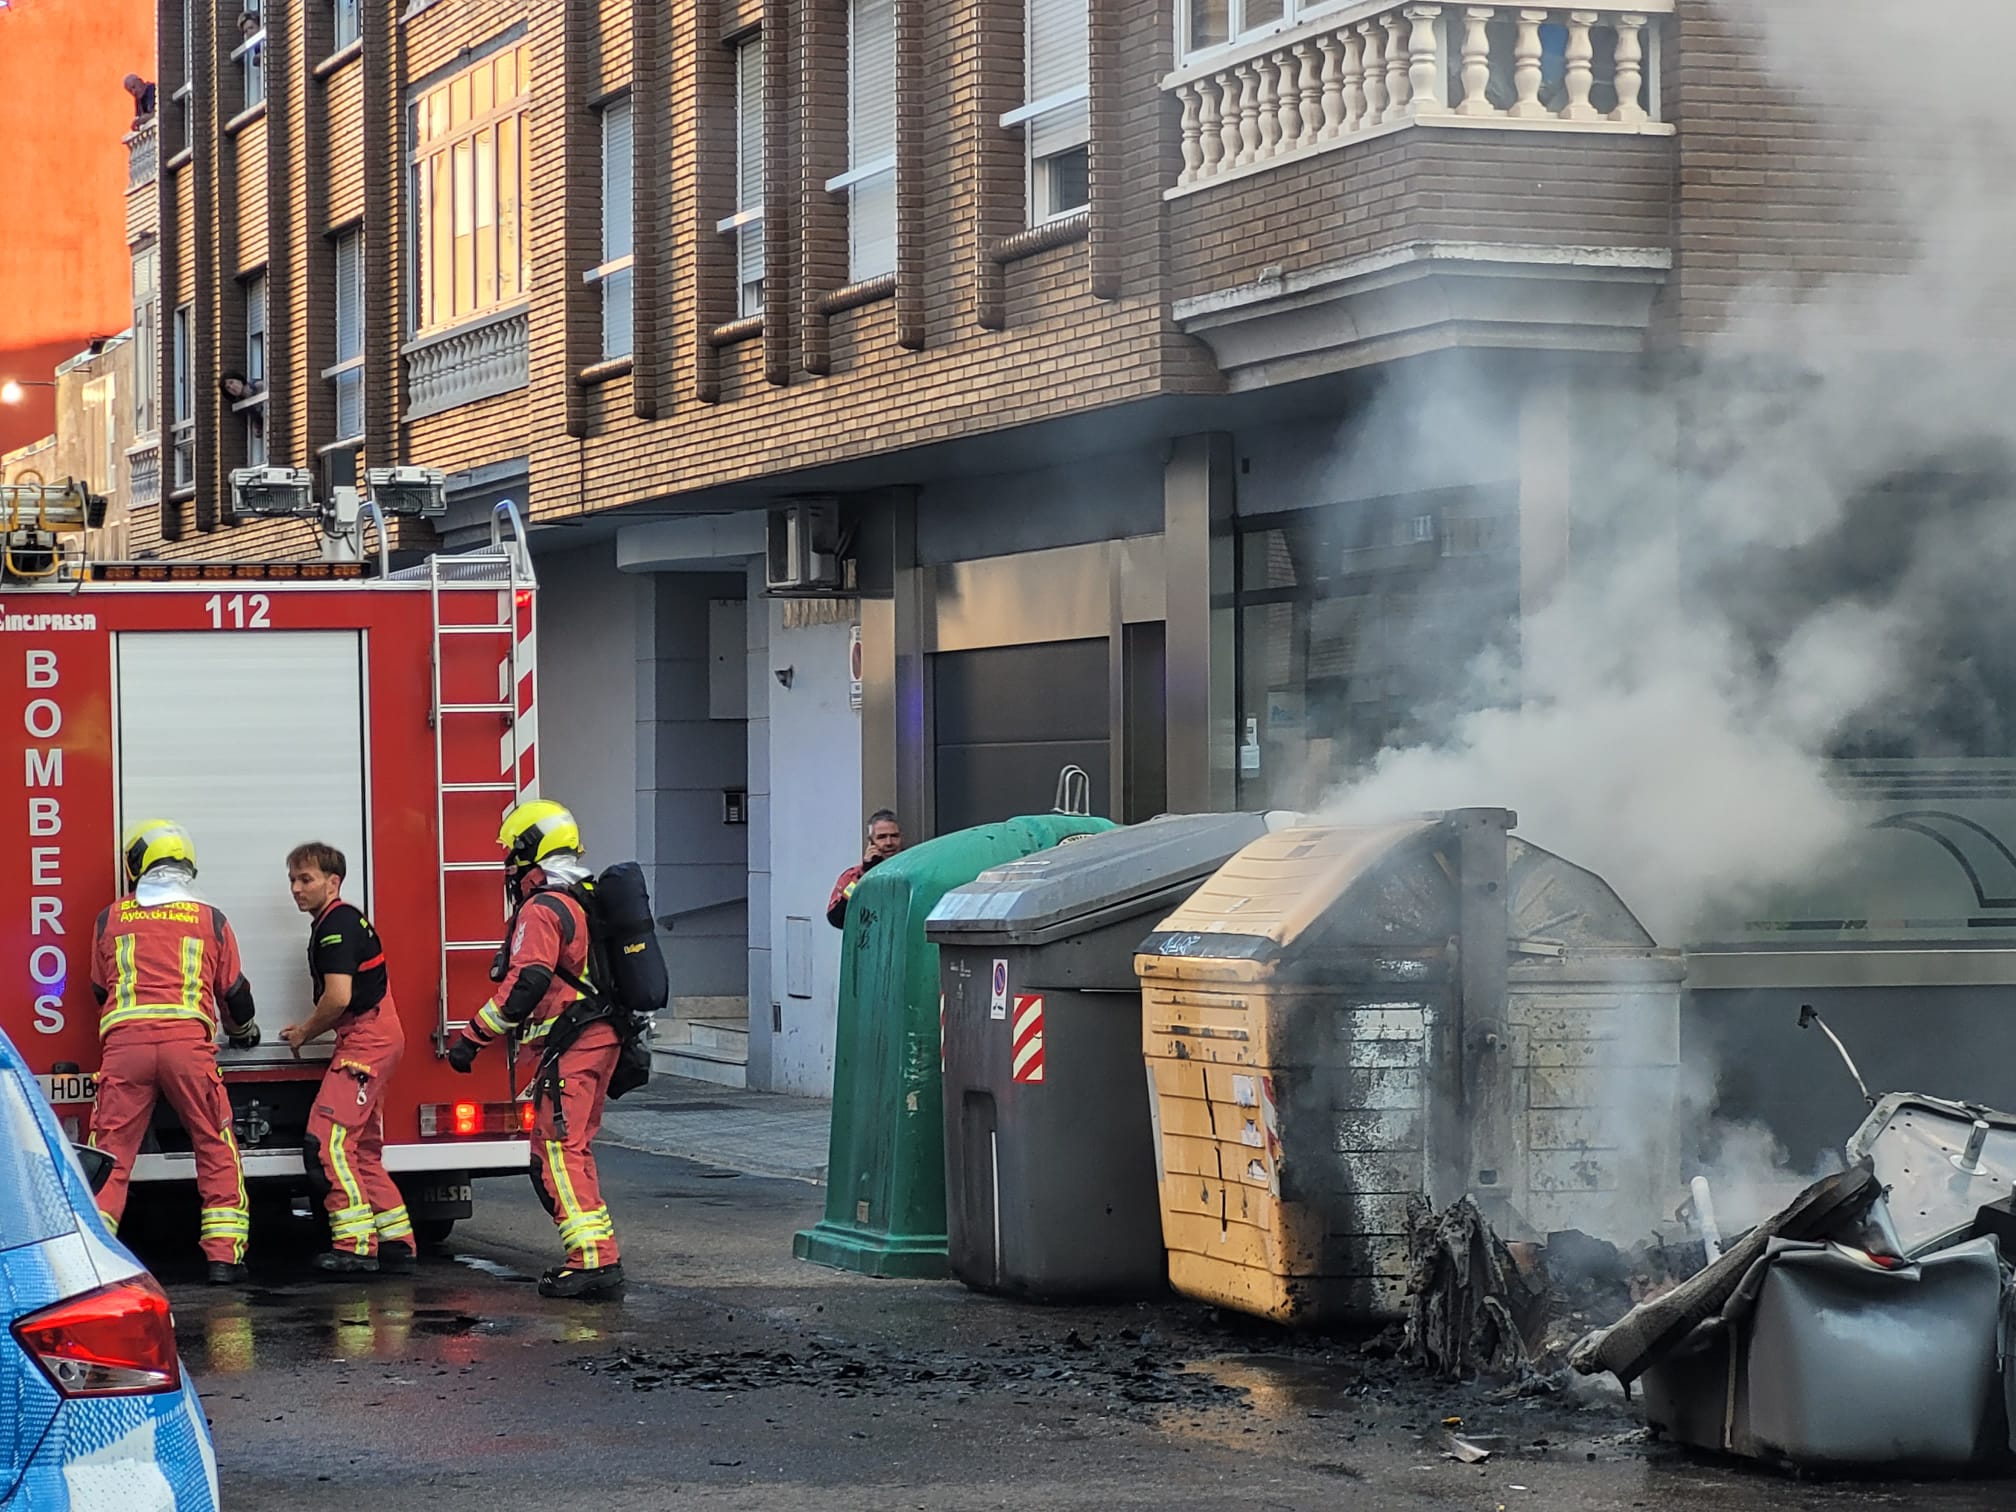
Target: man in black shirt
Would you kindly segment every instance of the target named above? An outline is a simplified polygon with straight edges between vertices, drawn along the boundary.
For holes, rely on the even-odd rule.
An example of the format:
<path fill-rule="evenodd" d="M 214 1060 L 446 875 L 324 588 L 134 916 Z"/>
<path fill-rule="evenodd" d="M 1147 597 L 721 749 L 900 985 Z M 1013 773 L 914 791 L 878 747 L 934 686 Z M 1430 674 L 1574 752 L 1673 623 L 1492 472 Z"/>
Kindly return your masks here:
<path fill-rule="evenodd" d="M 312 1108 L 304 1141 L 304 1161 L 310 1185 L 323 1200 L 331 1226 L 332 1250 L 317 1257 L 318 1267 L 333 1272 L 379 1271 L 410 1272 L 414 1267 L 414 1232 L 401 1193 L 384 1168 L 382 1094 L 404 1052 L 404 1031 L 390 993 L 385 954 L 374 929 L 358 908 L 338 896 L 347 868 L 342 852 L 316 841 L 298 847 L 286 858 L 290 887 L 297 908 L 311 917 L 308 959 L 315 1005 L 306 1021 L 283 1029 L 281 1037 L 295 1053 L 332 1028 L 335 1036 L 331 1059 Z"/>

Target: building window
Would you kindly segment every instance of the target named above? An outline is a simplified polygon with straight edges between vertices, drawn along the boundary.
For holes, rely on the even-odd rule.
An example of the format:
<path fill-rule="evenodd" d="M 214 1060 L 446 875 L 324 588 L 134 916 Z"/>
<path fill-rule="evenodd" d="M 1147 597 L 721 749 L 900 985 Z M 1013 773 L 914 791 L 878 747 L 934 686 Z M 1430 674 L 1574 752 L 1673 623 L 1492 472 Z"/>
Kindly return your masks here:
<path fill-rule="evenodd" d="M 265 36 L 260 0 L 244 0 L 244 7 L 237 20 L 240 39 L 230 56 L 239 67 L 242 85 L 242 109 L 249 110 L 264 102 L 263 51 Z"/>
<path fill-rule="evenodd" d="M 244 281 L 246 348 L 246 376 L 255 394 L 263 394 L 266 388 L 267 282 L 263 273 L 253 275 Z"/>
<path fill-rule="evenodd" d="M 1333 7 L 1328 0 L 1179 0 L 1179 37 L 1184 54 L 1192 55 L 1243 40 L 1300 18 L 1300 14 Z"/>
<path fill-rule="evenodd" d="M 479 315 L 522 303 L 529 287 L 523 208 L 529 200 L 530 47 L 517 43 L 418 95 L 411 104 L 414 223 L 415 329 L 421 333 L 448 328 Z"/>
<path fill-rule="evenodd" d="M 252 390 L 251 395 L 235 402 L 233 407 L 244 423 L 246 465 L 265 466 L 265 407 L 268 383 L 267 362 L 267 279 L 261 272 L 245 280 L 243 285 L 246 341 L 245 349 L 246 379 Z"/>
<path fill-rule="evenodd" d="M 362 437 L 364 430 L 363 384 L 364 376 L 364 315 L 363 234 L 360 228 L 339 234 L 335 243 L 335 361 L 322 375 L 333 387 L 336 440 L 344 443 Z"/>
<path fill-rule="evenodd" d="M 176 136 L 163 150 L 167 154 L 193 150 L 194 143 L 192 111 L 193 101 L 194 21 L 192 0 L 182 0 L 181 11 L 182 35 L 182 68 L 180 83 L 170 96 L 174 109 Z"/>
<path fill-rule="evenodd" d="M 1509 676 L 1517 676 L 1520 574 L 1517 489 L 1496 486 L 1390 496 L 1241 519 L 1235 576 L 1238 649 L 1238 805 L 1258 810 L 1320 802 L 1340 778 L 1365 772 L 1383 750 L 1437 741 L 1474 692 L 1469 672 L 1486 656 Z"/>
<path fill-rule="evenodd" d="M 159 381 L 158 335 L 159 251 L 158 246 L 147 248 L 135 254 L 132 261 L 132 328 L 134 336 L 134 370 L 135 374 L 133 424 L 136 435 L 144 436 L 154 432 L 158 426 L 157 405 Z"/>
<path fill-rule="evenodd" d="M 172 403 L 173 487 L 177 490 L 193 486 L 195 479 L 195 433 L 193 403 L 193 305 L 183 303 L 174 310 L 172 325 Z"/>
<path fill-rule="evenodd" d="M 339 52 L 358 41 L 361 35 L 360 20 L 360 0 L 332 0 L 333 40 L 333 50 Z"/>
<path fill-rule="evenodd" d="M 602 109 L 602 261 L 585 275 L 586 280 L 600 289 L 602 326 L 601 356 L 606 361 L 627 355 L 632 351 L 633 303 L 633 186 L 634 168 L 632 106 L 628 98 L 611 102 Z"/>
<path fill-rule="evenodd" d="M 850 0 L 848 52 L 848 172 L 827 182 L 828 191 L 845 191 L 849 198 L 849 261 L 851 282 L 861 282 L 893 273 L 896 261 L 896 56 L 893 0 Z"/>
<path fill-rule="evenodd" d="M 764 244 L 763 239 L 765 143 L 764 130 L 764 54 L 762 37 L 757 34 L 736 46 L 736 183 L 735 214 L 719 222 L 717 229 L 734 239 L 738 274 L 738 315 L 745 318 L 763 313 Z"/>
<path fill-rule="evenodd" d="M 1033 226 L 1084 210 L 1089 202 L 1089 57 L 1088 0 L 1025 0 L 1025 104 L 1001 118 L 1003 126 L 1023 128 L 1027 142 L 1029 220 Z"/>

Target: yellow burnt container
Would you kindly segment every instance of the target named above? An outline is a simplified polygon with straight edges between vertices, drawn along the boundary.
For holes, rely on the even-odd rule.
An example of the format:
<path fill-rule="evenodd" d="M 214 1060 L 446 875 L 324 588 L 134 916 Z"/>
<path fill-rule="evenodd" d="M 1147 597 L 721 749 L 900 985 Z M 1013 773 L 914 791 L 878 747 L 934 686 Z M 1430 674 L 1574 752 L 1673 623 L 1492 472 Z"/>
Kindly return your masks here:
<path fill-rule="evenodd" d="M 1571 1226 L 1630 1233 L 1656 1218 L 1679 1176 L 1668 1133 L 1677 1066 L 1680 957 L 1659 948 L 1601 879 L 1509 834 L 1515 815 L 1476 808 L 1364 827 L 1307 827 L 1273 832 L 1243 849 L 1144 942 L 1136 959 L 1170 1283 L 1188 1296 L 1279 1321 L 1312 1324 L 1390 1316 L 1402 1300 L 1407 1199 L 1420 1192 L 1443 1204 L 1469 1191 L 1508 1236 Z"/>

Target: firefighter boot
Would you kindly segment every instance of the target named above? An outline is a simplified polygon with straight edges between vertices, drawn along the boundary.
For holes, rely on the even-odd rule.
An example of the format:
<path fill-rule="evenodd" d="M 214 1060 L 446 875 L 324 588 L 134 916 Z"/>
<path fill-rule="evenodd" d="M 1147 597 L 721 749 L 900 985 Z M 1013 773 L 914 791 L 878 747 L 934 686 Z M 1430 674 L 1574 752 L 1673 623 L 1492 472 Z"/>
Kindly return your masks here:
<path fill-rule="evenodd" d="M 542 1275 L 537 1288 L 541 1296 L 569 1299 L 579 1299 L 616 1294 L 624 1287 L 624 1277 L 621 1263 L 585 1269 L 571 1269 L 564 1266 L 553 1267 Z"/>
<path fill-rule="evenodd" d="M 411 1275 L 417 1272 L 417 1261 L 412 1247 L 404 1241 L 381 1241 L 378 1253 L 378 1267 L 381 1273 L 396 1275 Z"/>
<path fill-rule="evenodd" d="M 211 1285 L 229 1285 L 243 1283 L 248 1277 L 248 1268 L 242 1263 L 212 1261 L 207 1264 L 207 1283 Z"/>
<path fill-rule="evenodd" d="M 339 1250 L 332 1250 L 317 1255 L 314 1262 L 319 1269 L 333 1273 L 377 1273 L 380 1269 L 379 1260 L 374 1256 Z"/>

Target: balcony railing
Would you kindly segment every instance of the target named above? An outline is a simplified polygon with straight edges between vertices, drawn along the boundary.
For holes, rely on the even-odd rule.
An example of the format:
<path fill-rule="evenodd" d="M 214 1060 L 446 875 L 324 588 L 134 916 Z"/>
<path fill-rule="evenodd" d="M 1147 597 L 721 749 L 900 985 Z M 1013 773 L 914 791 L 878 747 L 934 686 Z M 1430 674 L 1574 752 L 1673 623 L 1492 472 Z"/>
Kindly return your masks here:
<path fill-rule="evenodd" d="M 129 190 L 141 187 L 154 181 L 158 171 L 158 120 L 151 118 L 124 138 L 129 150 Z"/>
<path fill-rule="evenodd" d="M 523 306 L 486 316 L 451 330 L 418 338 L 406 345 L 407 419 L 420 418 L 478 400 L 525 387 L 529 379 L 529 308 Z"/>
<path fill-rule="evenodd" d="M 128 475 L 128 500 L 131 507 L 143 507 L 160 503 L 161 498 L 162 460 L 160 441 L 156 438 L 129 451 L 126 456 Z"/>
<path fill-rule="evenodd" d="M 1179 69 L 1163 82 L 1181 99 L 1183 168 L 1175 193 L 1290 159 L 1423 122 L 1437 125 L 1669 133 L 1659 119 L 1658 61 L 1659 23 L 1673 0 L 1649 0 L 1630 7 L 1357 4 Z"/>

